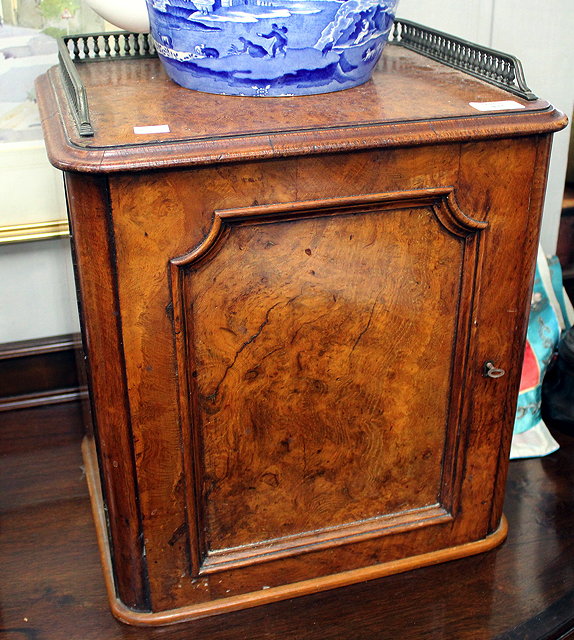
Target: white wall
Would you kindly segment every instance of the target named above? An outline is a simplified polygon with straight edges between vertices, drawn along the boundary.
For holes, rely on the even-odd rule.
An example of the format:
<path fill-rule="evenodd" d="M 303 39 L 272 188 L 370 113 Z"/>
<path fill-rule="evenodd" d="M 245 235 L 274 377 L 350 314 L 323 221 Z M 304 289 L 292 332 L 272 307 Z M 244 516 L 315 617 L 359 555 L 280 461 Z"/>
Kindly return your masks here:
<path fill-rule="evenodd" d="M 0 298 L 1 302 L 0 323 L 0 343 L 54 336 L 79 331 L 73 281 L 71 271 L 69 239 L 56 239 L 35 242 L 7 245 L 3 245 L 0 250 Z"/>
<path fill-rule="evenodd" d="M 537 0 L 496 0 L 492 36 L 492 47 L 507 50 L 517 56 L 523 63 L 526 79 L 535 93 L 555 105 L 572 119 L 574 103 L 574 0 L 555 0 L 550 3 L 541 3 Z M 558 133 L 554 137 L 544 214 L 541 242 L 546 252 L 551 253 L 555 251 L 559 225 L 570 139 L 570 124 L 567 129 Z M 545 5 L 547 10 L 540 10 Z"/>
<path fill-rule="evenodd" d="M 0 343 L 46 337 L 79 331 L 79 326 L 72 277 L 69 242 L 66 238 L 41 241 L 0 245 Z M 43 142 L 0 143 L 0 226 L 20 225 L 64 219 L 66 214 L 62 175 L 48 163 Z"/>
<path fill-rule="evenodd" d="M 572 118 L 574 101 L 574 0 L 555 0 L 550 3 L 543 3 L 538 0 L 444 0 L 400 0 L 398 10 L 399 16 L 517 56 L 522 62 L 527 82 L 534 93 L 550 102 Z M 546 252 L 551 253 L 555 252 L 564 186 L 569 145 L 570 125 L 567 129 L 555 135 L 544 212 L 541 241 Z"/>
<path fill-rule="evenodd" d="M 422 24 L 457 36 L 462 38 L 485 45 L 489 45 L 491 34 L 493 6 L 496 0 L 439 0 L 399 0 L 397 15 L 402 18 L 412 20 Z"/>

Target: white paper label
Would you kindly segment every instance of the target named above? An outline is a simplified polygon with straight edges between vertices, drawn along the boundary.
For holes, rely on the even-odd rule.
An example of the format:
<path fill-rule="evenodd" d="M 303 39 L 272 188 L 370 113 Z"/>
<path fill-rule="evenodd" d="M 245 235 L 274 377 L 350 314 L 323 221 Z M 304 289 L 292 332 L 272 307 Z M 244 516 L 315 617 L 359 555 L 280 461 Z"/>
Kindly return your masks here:
<path fill-rule="evenodd" d="M 170 133 L 170 129 L 169 125 L 157 125 L 153 126 L 142 126 L 133 128 L 134 134 L 139 135 L 151 134 L 164 133 Z"/>
<path fill-rule="evenodd" d="M 500 111 L 505 110 L 524 109 L 525 106 L 515 101 L 511 100 L 505 101 L 481 102 L 470 102 L 469 105 L 475 109 L 479 111 Z"/>

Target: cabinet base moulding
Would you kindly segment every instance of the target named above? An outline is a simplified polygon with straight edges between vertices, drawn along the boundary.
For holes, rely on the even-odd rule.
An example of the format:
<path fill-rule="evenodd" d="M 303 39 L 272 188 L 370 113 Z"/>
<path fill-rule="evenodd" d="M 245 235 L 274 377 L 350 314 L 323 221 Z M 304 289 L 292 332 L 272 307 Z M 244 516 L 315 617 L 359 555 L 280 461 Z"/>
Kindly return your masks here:
<path fill-rule="evenodd" d="M 489 535 L 479 540 L 423 554 L 303 581 L 203 603 L 160 612 L 142 612 L 131 609 L 125 605 L 117 598 L 106 526 L 104 505 L 102 497 L 95 444 L 92 438 L 85 437 L 82 446 L 85 469 L 90 495 L 107 592 L 112 613 L 119 620 L 128 624 L 140 626 L 161 626 L 185 622 L 240 610 L 341 587 L 365 581 L 384 577 L 489 551 L 503 543 L 509 530 L 504 514 L 497 529 Z"/>

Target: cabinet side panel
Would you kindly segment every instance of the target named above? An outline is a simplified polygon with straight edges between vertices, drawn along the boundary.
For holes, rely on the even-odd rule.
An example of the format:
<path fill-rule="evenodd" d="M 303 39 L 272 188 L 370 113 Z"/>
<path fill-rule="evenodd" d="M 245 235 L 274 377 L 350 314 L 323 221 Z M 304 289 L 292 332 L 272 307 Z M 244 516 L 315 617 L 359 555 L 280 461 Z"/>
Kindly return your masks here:
<path fill-rule="evenodd" d="M 533 173 L 528 208 L 524 210 L 528 217 L 521 223 L 525 226 L 520 234 L 520 250 L 516 256 L 522 276 L 517 283 L 517 295 L 519 300 L 523 301 L 517 314 L 515 336 L 516 361 L 522 364 L 530 311 L 530 305 L 541 225 L 552 139 L 549 134 L 532 139 L 530 154 L 536 151 L 536 156 L 532 166 Z M 490 530 L 496 529 L 502 514 L 512 434 L 509 428 L 501 437 L 499 465 L 492 504 Z M 509 399 L 509 406 L 508 410 L 514 419 L 520 376 L 517 374 Z"/>
<path fill-rule="evenodd" d="M 128 606 L 140 609 L 148 609 L 146 573 L 137 495 L 137 486 L 122 350 L 118 320 L 117 285 L 114 273 L 114 250 L 108 223 L 109 214 L 107 180 L 88 175 L 66 174 L 66 185 L 82 324 L 82 332 L 92 404 L 92 414 L 98 450 L 104 497 L 108 515 L 108 525 L 118 597 Z"/>
<path fill-rule="evenodd" d="M 482 211 L 489 224 L 482 245 L 484 265 L 476 314 L 473 319 L 474 350 L 471 356 L 472 368 L 470 375 L 473 393 L 468 404 L 467 422 L 469 427 L 468 458 L 463 491 L 465 498 L 463 509 L 472 510 L 477 522 L 490 522 L 488 529 L 483 531 L 482 536 L 496 529 L 500 520 L 510 444 L 515 416 L 517 396 L 522 368 L 526 327 L 530 305 L 530 294 L 540 223 L 541 187 L 536 185 L 543 179 L 544 163 L 538 152 L 539 137 L 463 144 L 460 161 L 460 186 L 457 194 L 460 205 L 474 211 Z M 491 361 L 506 373 L 497 380 L 482 376 L 485 361 Z M 474 478 L 483 478 L 479 484 Z M 484 495 L 490 496 L 484 503 Z"/>

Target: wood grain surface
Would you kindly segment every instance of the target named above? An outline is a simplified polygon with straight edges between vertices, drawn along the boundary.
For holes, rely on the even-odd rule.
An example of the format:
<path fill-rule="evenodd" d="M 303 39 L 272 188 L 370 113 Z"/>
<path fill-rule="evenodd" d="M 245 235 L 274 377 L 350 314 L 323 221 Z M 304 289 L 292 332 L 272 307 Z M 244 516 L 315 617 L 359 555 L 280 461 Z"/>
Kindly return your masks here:
<path fill-rule="evenodd" d="M 118 176 L 109 181 L 121 330 L 137 476 L 137 501 L 142 511 L 152 606 L 155 611 L 280 584 L 287 574 L 294 580 L 307 580 L 316 572 L 350 570 L 379 558 L 385 561 L 404 557 L 408 548 L 422 552 L 483 538 L 499 526 L 505 462 L 498 457 L 502 439 L 507 448 L 520 370 L 519 363 L 525 324 L 549 139 L 544 137 L 322 156 Z M 297 338 L 307 339 L 307 369 L 324 365 L 324 373 L 300 378 L 323 381 L 318 391 L 302 379 L 304 423 L 291 419 L 299 461 L 302 457 L 301 433 L 321 440 L 316 415 L 330 428 L 320 390 L 327 388 L 344 395 L 328 362 L 315 357 L 322 349 L 337 360 L 337 370 L 352 372 L 345 355 L 362 353 L 351 348 L 367 322 L 374 304 L 372 329 L 381 333 L 353 372 L 360 377 L 365 366 L 373 375 L 360 378 L 368 395 L 378 387 L 389 344 L 412 375 L 422 364 L 417 330 L 430 358 L 430 337 L 436 324 L 439 348 L 421 376 L 408 378 L 431 404 L 412 411 L 440 422 L 441 402 L 443 423 L 437 434 L 410 439 L 411 453 L 395 451 L 395 461 L 411 457 L 437 485 L 437 457 L 443 465 L 442 515 L 455 514 L 455 523 L 435 522 L 432 535 L 424 535 L 424 519 L 406 535 L 386 535 L 384 546 L 371 539 L 286 559 L 261 563 L 261 548 L 228 553 L 225 548 L 273 540 L 285 523 L 305 538 L 303 523 L 284 518 L 289 506 L 299 499 L 312 506 L 315 482 L 326 484 L 325 474 L 300 484 L 302 466 L 289 465 L 287 488 L 304 494 L 296 497 L 273 486 L 273 475 L 286 433 L 292 400 L 287 385 L 277 384 L 273 393 L 262 388 L 276 409 L 267 413 L 248 390 L 258 376 L 245 377 L 261 357 L 291 340 L 299 325 L 314 319 L 329 336 L 322 348 L 311 333 L 298 333 L 289 353 L 277 351 L 263 362 L 279 377 L 297 365 Z M 405 326 L 404 336 L 384 323 L 383 305 L 375 316 L 377 296 L 383 284 L 397 322 L 423 304 L 430 326 Z M 230 367 L 223 389 L 241 409 L 225 409 L 226 420 L 208 412 L 225 404 L 208 400 L 236 356 L 244 375 Z M 357 522 L 343 519 L 346 497 L 333 489 L 322 529 Z M 414 471 L 411 477 L 411 507 L 432 506 L 432 482 L 421 484 Z M 413 204 L 413 191 L 428 193 L 456 194 L 457 205 Z M 258 491 L 276 516 L 267 515 L 268 536 L 256 531 L 266 517 L 257 514 L 248 492 Z M 392 448 L 406 442 L 407 420 L 400 406 L 387 406 L 397 424 Z M 261 425 L 276 415 L 277 435 L 248 436 L 255 407 Z M 365 520 L 393 512 L 373 509 L 374 483 L 363 490 Z M 508 372 L 501 380 L 484 379 L 482 366 L 489 359 Z M 272 306 L 280 321 L 270 325 L 279 335 L 258 332 Z M 233 322 L 222 301 L 229 294 L 239 315 Z M 229 221 L 240 218 L 218 237 L 214 225 L 218 219 Z M 340 452 L 339 473 L 344 474 L 352 453 Z M 450 428 L 446 427 L 446 380 L 450 380 L 449 410 Z M 237 482 L 247 490 L 243 499 L 231 497 Z M 341 303 L 358 309 L 357 318 L 346 317 Z M 223 428 L 205 431 L 201 422 L 206 418 Z M 361 444 L 352 440 L 353 427 L 347 427 L 347 444 L 351 449 Z M 336 405 L 343 416 L 351 410 L 346 399 Z M 318 511 L 306 510 L 303 517 L 318 520 Z M 325 468 L 325 458 L 311 459 L 316 468 Z M 348 238 L 352 235 L 361 239 L 361 252 Z M 185 264 L 187 256 L 198 256 L 197 266 Z M 423 460 L 430 441 L 435 447 L 429 459 Z M 225 475 L 228 455 L 235 475 Z M 273 282 L 274 290 L 267 291 L 260 278 Z M 249 527 L 247 514 L 255 514 L 257 525 Z M 482 217 L 489 225 L 483 230 L 475 228 Z M 104 375 L 98 381 L 106 389 L 110 379 Z M 323 533 L 311 528 L 315 544 Z M 443 333 L 456 326 L 449 342 Z M 194 364 L 199 343 L 201 366 Z M 408 357 L 408 331 L 414 329 Z M 520 249 L 508 252 L 509 239 Z M 203 570 L 204 580 L 189 580 Z M 228 502 L 233 516 L 223 516 Z M 495 180 L 504 172 L 513 179 Z M 353 276 L 352 261 L 362 277 Z M 447 316 L 458 313 L 456 325 Z M 340 291 L 339 307 L 332 295 Z"/>
<path fill-rule="evenodd" d="M 203 444 L 201 510 L 206 552 L 268 541 L 263 552 L 269 558 L 271 540 L 322 529 L 329 538 L 346 536 L 343 525 L 369 520 L 364 532 L 399 526 L 402 512 L 412 525 L 418 511 L 432 506 L 445 507 L 443 485 L 454 481 L 443 475 L 442 463 L 453 454 L 446 446 L 452 384 L 451 374 L 464 279 L 474 279 L 474 272 L 463 273 L 464 239 L 448 232 L 427 202 L 429 193 L 414 194 L 351 200 L 347 216 L 342 201 L 328 209 L 322 202 L 279 208 L 262 206 L 244 211 L 226 211 L 225 221 L 237 221 L 212 251 L 202 245 L 186 263 L 183 297 L 188 320 L 186 331 L 196 413 L 191 420 Z M 394 516 L 387 526 L 381 518 Z"/>
<path fill-rule="evenodd" d="M 263 98 L 212 95 L 188 90 L 176 85 L 167 77 L 158 60 L 102 62 L 78 66 L 86 88 L 95 130 L 94 138 L 79 138 L 69 110 L 59 70 L 55 68 L 39 80 L 40 93 L 52 94 L 56 110 L 41 100 L 40 107 L 49 156 L 54 164 L 64 170 L 108 172 L 227 162 L 255 159 L 371 148 L 495 138 L 558 130 L 566 123 L 564 116 L 542 100 L 530 102 L 401 47 L 392 45 L 386 47 L 371 80 L 357 88 L 318 96 Z M 512 100 L 519 108 L 480 113 L 468 103 Z M 169 133 L 137 135 L 134 126 L 168 125 Z"/>
<path fill-rule="evenodd" d="M 141 536 L 141 519 L 138 503 L 129 409 L 127 402 L 119 330 L 119 319 L 114 271 L 109 269 L 111 255 L 116 251 L 109 230 L 109 210 L 107 186 L 103 180 L 90 176 L 79 181 L 76 175 L 65 175 L 65 183 L 68 202 L 75 215 L 70 221 L 74 252 L 74 263 L 78 289 L 78 299 L 92 412 L 101 457 L 100 462 L 109 520 L 109 532 L 116 553 L 120 559 L 116 566 L 117 587 L 128 606 L 148 607 L 144 557 Z M 97 298 L 96 307 L 91 306 Z M 90 265 L 89 269 L 79 266 Z"/>

